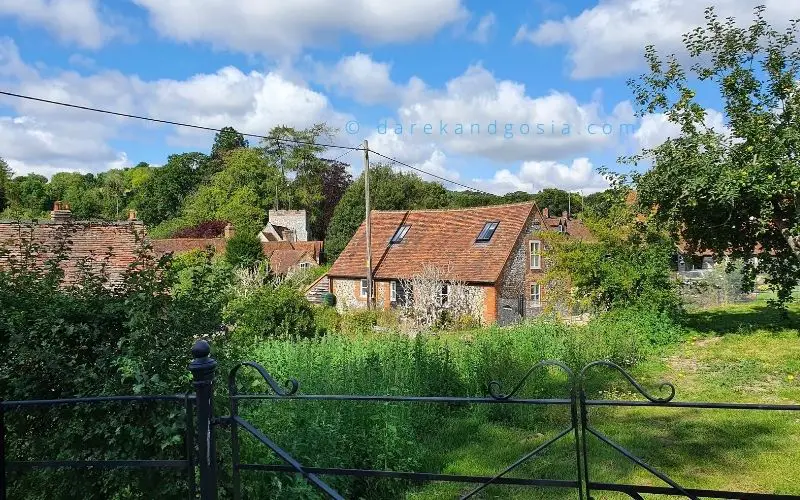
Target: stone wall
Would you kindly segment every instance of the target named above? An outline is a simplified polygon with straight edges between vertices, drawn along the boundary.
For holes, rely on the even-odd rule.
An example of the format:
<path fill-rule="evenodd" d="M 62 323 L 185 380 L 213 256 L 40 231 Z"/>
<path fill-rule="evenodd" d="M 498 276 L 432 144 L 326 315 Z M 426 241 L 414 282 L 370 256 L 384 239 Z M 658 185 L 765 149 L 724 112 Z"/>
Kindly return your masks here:
<path fill-rule="evenodd" d="M 268 215 L 269 222 L 274 225 L 282 226 L 294 230 L 297 241 L 308 241 L 307 216 L 305 210 L 269 210 Z"/>
<path fill-rule="evenodd" d="M 542 309 L 530 306 L 530 286 L 543 271 L 530 270 L 530 255 L 529 244 L 544 226 L 537 223 L 539 216 L 534 212 L 526 223 L 520 237 L 509 258 L 498 283 L 497 304 L 497 324 L 505 325 L 519 320 L 523 317 L 531 317 L 539 314 Z"/>

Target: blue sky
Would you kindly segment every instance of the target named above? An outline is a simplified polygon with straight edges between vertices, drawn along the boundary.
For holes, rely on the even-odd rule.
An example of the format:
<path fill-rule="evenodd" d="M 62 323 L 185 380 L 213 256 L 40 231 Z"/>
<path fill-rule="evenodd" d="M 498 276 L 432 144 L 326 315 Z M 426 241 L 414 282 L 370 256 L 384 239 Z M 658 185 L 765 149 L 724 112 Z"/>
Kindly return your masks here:
<path fill-rule="evenodd" d="M 690 0 L 512 0 L 497 3 L 468 0 L 408 0 L 399 4 L 376 0 L 296 0 L 287 3 L 240 0 L 123 0 L 103 2 L 88 0 L 5 1 L 0 7 L 0 90 L 213 127 L 232 126 L 243 132 L 263 134 L 279 123 L 301 128 L 322 121 L 341 130 L 333 142 L 353 145 L 367 138 L 374 150 L 454 180 L 494 192 L 535 191 L 551 185 L 588 194 L 606 186 L 596 167 L 616 167 L 616 156 L 633 153 L 677 133 L 659 114 L 635 119 L 627 79 L 643 72 L 643 46 L 652 42 L 666 52 L 681 52 L 681 35 L 702 22 L 703 5 Z M 48 175 L 61 170 L 100 171 L 144 161 L 161 165 L 170 153 L 210 149 L 213 134 L 152 125 L 8 98 L 0 98 L 0 153 L 17 173 L 37 172 Z M 778 1 L 718 0 L 719 12 L 748 21 L 756 3 L 767 3 L 768 17 L 779 23 L 800 13 L 800 6 Z M 724 126 L 713 95 L 702 96 L 712 123 Z M 382 119 L 403 124 L 404 134 L 378 133 L 376 126 Z M 503 124 L 512 124 L 515 138 L 503 139 Z M 360 160 L 354 152 L 345 157 L 359 173 Z M 536 135 L 537 123 L 557 132 Z M 432 134 L 420 133 L 425 122 L 434 125 Z M 497 122 L 498 135 L 487 134 L 491 122 Z M 457 136 L 453 128 L 464 123 L 465 133 Z M 480 134 L 468 133 L 472 124 L 479 124 Z M 440 136 L 439 125 L 444 123 L 449 133 Z M 417 133 L 409 134 L 409 124 L 416 123 Z"/>

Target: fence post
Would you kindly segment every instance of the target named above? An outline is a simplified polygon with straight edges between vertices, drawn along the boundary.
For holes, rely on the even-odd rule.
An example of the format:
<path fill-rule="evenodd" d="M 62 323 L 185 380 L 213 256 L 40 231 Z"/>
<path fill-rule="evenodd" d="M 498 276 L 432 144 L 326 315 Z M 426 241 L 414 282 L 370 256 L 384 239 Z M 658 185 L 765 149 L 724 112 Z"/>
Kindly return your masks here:
<path fill-rule="evenodd" d="M 197 416 L 197 438 L 199 454 L 200 488 L 200 500 L 217 500 L 216 470 L 216 459 L 212 419 L 213 415 L 213 383 L 217 361 L 209 357 L 210 351 L 210 345 L 204 340 L 197 340 L 193 346 L 191 351 L 194 358 L 188 367 L 192 375 L 196 394 Z"/>

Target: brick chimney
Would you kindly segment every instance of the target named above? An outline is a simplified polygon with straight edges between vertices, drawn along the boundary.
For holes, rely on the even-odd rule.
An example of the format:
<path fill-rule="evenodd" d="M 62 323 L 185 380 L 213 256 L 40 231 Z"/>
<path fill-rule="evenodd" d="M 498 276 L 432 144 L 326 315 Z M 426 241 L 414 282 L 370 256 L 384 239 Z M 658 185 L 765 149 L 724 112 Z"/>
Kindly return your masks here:
<path fill-rule="evenodd" d="M 72 219 L 72 214 L 68 203 L 61 201 L 55 201 L 53 209 L 50 214 L 53 221 L 57 221 L 61 222 L 68 221 Z"/>
<path fill-rule="evenodd" d="M 224 237 L 226 240 L 232 238 L 234 234 L 234 230 L 232 225 L 229 223 L 225 226 L 224 231 Z"/>
<path fill-rule="evenodd" d="M 548 218 L 549 216 L 549 210 L 546 206 L 546 208 L 542 209 L 542 215 L 544 218 Z"/>
<path fill-rule="evenodd" d="M 136 211 L 132 209 L 129 209 L 128 212 L 128 221 L 135 221 L 136 219 Z"/>

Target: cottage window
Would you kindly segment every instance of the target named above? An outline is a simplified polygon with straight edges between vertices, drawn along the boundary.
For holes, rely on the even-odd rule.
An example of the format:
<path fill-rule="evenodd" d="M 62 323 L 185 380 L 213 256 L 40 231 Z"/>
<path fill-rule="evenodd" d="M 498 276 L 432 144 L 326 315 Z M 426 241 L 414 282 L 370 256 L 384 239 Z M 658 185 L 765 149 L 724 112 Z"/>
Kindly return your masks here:
<path fill-rule="evenodd" d="M 530 299 L 532 307 L 541 307 L 541 294 L 540 285 L 537 283 L 532 283 L 530 286 Z"/>
<path fill-rule="evenodd" d="M 368 288 L 367 279 L 362 279 L 360 282 L 360 295 L 363 299 L 367 297 L 367 290 Z"/>
<path fill-rule="evenodd" d="M 476 242 L 487 242 L 491 239 L 499 224 L 499 221 L 492 222 L 487 222 L 477 237 Z"/>
<path fill-rule="evenodd" d="M 541 269 L 541 243 L 539 240 L 530 241 L 530 269 Z"/>
<path fill-rule="evenodd" d="M 390 285 L 390 302 L 397 302 L 397 283 L 396 281 L 392 281 Z"/>
<path fill-rule="evenodd" d="M 298 265 L 301 270 L 305 270 L 310 268 L 310 263 L 306 262 L 302 262 Z"/>
<path fill-rule="evenodd" d="M 450 285 L 446 284 L 444 284 L 441 289 L 440 298 L 440 302 L 441 306 L 447 306 L 450 292 Z"/>
<path fill-rule="evenodd" d="M 393 236 L 390 242 L 392 244 L 400 243 L 403 239 L 408 231 L 410 227 L 409 225 L 401 225 L 397 230 Z"/>

